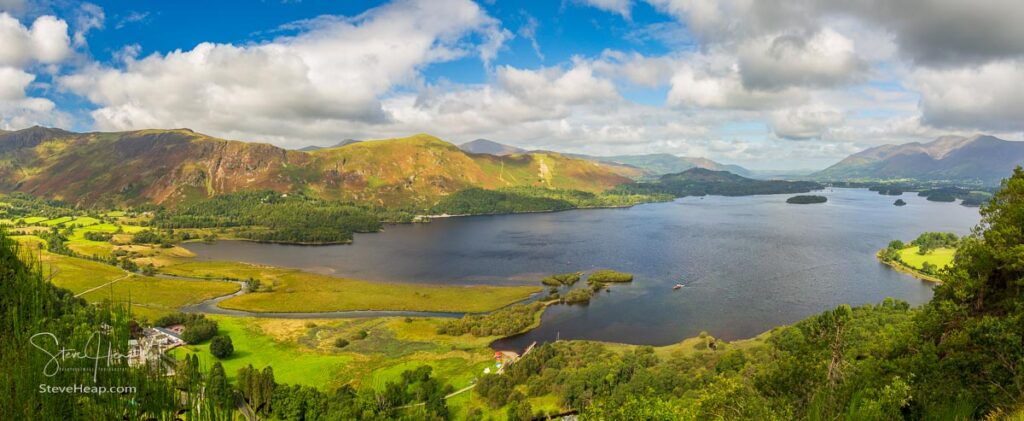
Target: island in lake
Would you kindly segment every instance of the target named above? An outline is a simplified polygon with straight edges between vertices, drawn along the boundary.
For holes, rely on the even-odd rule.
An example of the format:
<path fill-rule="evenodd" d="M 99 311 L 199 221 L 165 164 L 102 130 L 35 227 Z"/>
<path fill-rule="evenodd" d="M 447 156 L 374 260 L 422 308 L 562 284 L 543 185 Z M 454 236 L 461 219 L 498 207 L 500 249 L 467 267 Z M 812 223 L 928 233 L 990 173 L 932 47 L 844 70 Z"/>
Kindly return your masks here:
<path fill-rule="evenodd" d="M 786 200 L 786 203 L 793 204 L 810 204 L 823 203 L 827 202 L 827 198 L 825 196 L 813 195 L 799 195 L 797 196 L 793 196 Z"/>

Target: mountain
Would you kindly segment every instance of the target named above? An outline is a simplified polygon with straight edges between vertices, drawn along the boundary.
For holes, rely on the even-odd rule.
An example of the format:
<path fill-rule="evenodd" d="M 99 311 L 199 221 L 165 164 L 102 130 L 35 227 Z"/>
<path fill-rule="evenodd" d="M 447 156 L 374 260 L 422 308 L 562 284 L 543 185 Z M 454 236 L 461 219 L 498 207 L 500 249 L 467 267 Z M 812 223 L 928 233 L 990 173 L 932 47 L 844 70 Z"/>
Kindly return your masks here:
<path fill-rule="evenodd" d="M 658 154 L 603 156 L 571 155 L 580 158 L 605 162 L 610 162 L 627 165 L 641 169 L 649 176 L 657 176 L 682 172 L 692 168 L 701 168 L 719 171 L 728 171 L 735 174 L 749 176 L 752 172 L 740 166 L 723 164 L 704 158 L 682 157 L 663 153 Z"/>
<path fill-rule="evenodd" d="M 605 165 L 547 152 L 527 153 L 504 157 L 480 154 L 467 154 L 454 145 L 429 135 L 422 134 L 404 138 L 368 141 L 305 152 L 284 149 L 268 144 L 219 139 L 186 129 L 168 130 L 146 130 L 112 133 L 73 133 L 56 129 L 32 128 L 0 135 L 0 191 L 19 191 L 85 205 L 97 203 L 126 204 L 154 203 L 172 205 L 239 191 L 268 189 L 283 192 L 303 192 L 324 198 L 358 201 L 371 204 L 429 206 L 448 194 L 471 187 L 494 189 L 503 187 L 534 186 L 600 192 L 631 181 Z"/>
<path fill-rule="evenodd" d="M 322 149 L 342 147 L 351 144 L 356 143 L 361 141 L 353 139 L 346 139 L 333 145 L 325 147 L 312 145 L 303 147 L 298 149 L 298 151 L 309 152 Z"/>
<path fill-rule="evenodd" d="M 477 139 L 460 145 L 459 146 L 460 149 L 467 152 L 477 154 L 487 154 L 503 156 L 508 155 L 528 152 L 526 150 L 513 146 L 500 143 L 485 139 Z"/>
<path fill-rule="evenodd" d="M 1024 164 L 1024 142 L 1013 142 L 986 135 L 978 135 L 973 137 L 945 136 L 928 143 L 917 142 L 898 145 L 886 145 L 868 149 L 850 156 L 830 167 L 811 175 L 812 179 L 827 180 L 865 180 L 910 179 L 922 181 L 941 181 L 974 182 L 990 185 L 998 184 L 1000 180 L 1010 175 L 1015 166 Z"/>

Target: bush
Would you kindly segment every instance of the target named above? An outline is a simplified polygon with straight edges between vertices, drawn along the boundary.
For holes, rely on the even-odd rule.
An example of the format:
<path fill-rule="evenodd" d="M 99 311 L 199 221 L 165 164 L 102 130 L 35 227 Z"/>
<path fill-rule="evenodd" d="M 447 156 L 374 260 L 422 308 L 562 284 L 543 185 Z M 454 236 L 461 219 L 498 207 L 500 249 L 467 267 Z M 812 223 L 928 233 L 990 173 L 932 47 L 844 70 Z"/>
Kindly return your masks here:
<path fill-rule="evenodd" d="M 622 282 L 631 282 L 633 279 L 633 274 L 606 269 L 594 271 L 589 277 L 587 282 L 592 283 L 599 283 Z"/>
<path fill-rule="evenodd" d="M 344 338 L 337 338 L 334 342 L 334 346 L 337 348 L 344 348 L 349 345 L 349 341 Z"/>
<path fill-rule="evenodd" d="M 479 337 L 497 335 L 505 336 L 521 332 L 533 324 L 536 312 L 543 308 L 543 304 L 539 303 L 518 304 L 483 315 L 467 315 L 462 318 L 445 322 L 438 327 L 438 334 L 457 336 L 468 334 Z"/>
<path fill-rule="evenodd" d="M 594 294 L 595 290 L 592 288 L 577 288 L 572 290 L 565 294 L 562 300 L 566 303 L 588 303 Z"/>
<path fill-rule="evenodd" d="M 233 354 L 234 350 L 231 338 L 227 335 L 219 335 L 212 338 L 210 345 L 210 353 L 219 359 L 226 358 Z"/>
<path fill-rule="evenodd" d="M 573 285 L 580 280 L 582 274 L 578 272 L 574 273 L 570 273 L 547 276 L 541 280 L 544 285 L 557 287 L 558 286 L 569 286 Z"/>

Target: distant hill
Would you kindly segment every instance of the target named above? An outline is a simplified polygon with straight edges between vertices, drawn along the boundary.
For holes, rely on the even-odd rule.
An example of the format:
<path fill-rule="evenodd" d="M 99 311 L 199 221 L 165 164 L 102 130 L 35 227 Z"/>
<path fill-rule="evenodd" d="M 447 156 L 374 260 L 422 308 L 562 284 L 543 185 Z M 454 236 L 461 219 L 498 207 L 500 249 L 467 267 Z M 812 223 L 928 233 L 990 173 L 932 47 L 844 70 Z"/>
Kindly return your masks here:
<path fill-rule="evenodd" d="M 718 171 L 701 168 L 692 168 L 683 172 L 664 175 L 652 182 L 646 182 L 620 186 L 618 189 L 633 193 L 652 194 L 660 193 L 669 194 L 677 197 L 710 195 L 737 196 L 768 194 L 795 193 L 804 193 L 822 188 L 819 183 L 806 181 L 756 180 L 725 171 Z"/>
<path fill-rule="evenodd" d="M 0 134 L 0 191 L 19 191 L 85 205 L 97 203 L 124 204 L 155 203 L 172 205 L 239 191 L 268 189 L 283 192 L 303 192 L 324 198 L 350 200 L 373 204 L 431 206 L 443 197 L 463 189 L 532 186 L 600 192 L 631 181 L 605 165 L 547 152 L 526 153 L 503 157 L 483 154 L 467 154 L 452 144 L 426 134 L 394 139 L 366 141 L 305 152 L 284 149 L 268 144 L 219 139 L 186 129 L 168 130 L 146 130 L 112 133 L 73 133 L 57 129 L 35 128 Z"/>
<path fill-rule="evenodd" d="M 945 136 L 928 143 L 917 142 L 898 145 L 886 145 L 868 149 L 849 156 L 833 166 L 811 175 L 811 179 L 828 180 L 867 180 L 912 179 L 922 181 L 939 181 L 972 182 L 994 185 L 1010 175 L 1014 166 L 1024 164 L 1024 142 L 1007 141 L 991 136 L 980 135 L 972 137 Z"/>
<path fill-rule="evenodd" d="M 461 144 L 459 148 L 464 151 L 477 154 L 488 154 L 502 156 L 528 152 L 526 150 L 513 146 L 500 143 L 485 139 L 477 139 L 472 141 Z"/>
<path fill-rule="evenodd" d="M 297 149 L 298 151 L 309 152 L 322 149 L 342 147 L 351 144 L 356 143 L 361 141 L 353 139 L 346 139 L 342 141 L 335 144 L 331 146 L 324 147 L 320 146 L 315 146 L 313 145 L 307 146 Z"/>
<path fill-rule="evenodd" d="M 751 172 L 745 168 L 735 165 L 722 164 L 705 158 L 683 157 L 663 153 L 659 154 L 628 155 L 608 156 L 570 155 L 580 158 L 628 165 L 641 169 L 649 176 L 657 176 L 682 172 L 692 168 L 701 168 L 719 171 L 726 171 L 745 176 L 750 176 Z"/>

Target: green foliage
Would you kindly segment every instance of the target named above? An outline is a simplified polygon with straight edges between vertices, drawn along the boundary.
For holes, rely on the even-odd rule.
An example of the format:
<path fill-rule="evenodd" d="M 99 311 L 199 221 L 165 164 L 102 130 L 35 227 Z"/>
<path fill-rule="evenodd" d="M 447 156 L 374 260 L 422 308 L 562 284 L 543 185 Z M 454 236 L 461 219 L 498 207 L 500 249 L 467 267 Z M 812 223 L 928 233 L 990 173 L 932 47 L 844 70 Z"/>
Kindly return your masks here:
<path fill-rule="evenodd" d="M 596 291 L 592 288 L 586 287 L 584 288 L 576 288 L 569 291 L 562 296 L 562 302 L 570 304 L 579 303 L 588 303 Z M 591 284 L 596 285 L 600 284 Z"/>
<path fill-rule="evenodd" d="M 445 197 L 429 211 L 433 214 L 450 214 L 454 215 L 477 214 L 498 214 L 528 212 L 555 211 L 582 208 L 629 206 L 640 203 L 667 200 L 667 197 L 656 195 L 622 194 L 598 194 L 575 190 L 553 189 L 534 187 L 514 187 L 495 190 L 489 190 L 478 188 L 471 188 L 458 191 Z"/>
<path fill-rule="evenodd" d="M 655 182 L 638 183 L 621 185 L 612 190 L 617 193 L 651 195 L 666 194 L 676 197 L 713 195 L 730 196 L 739 196 L 765 194 L 804 193 L 822 188 L 822 185 L 814 182 L 798 181 L 798 182 L 775 180 L 756 180 L 743 177 L 724 171 L 716 171 L 699 168 L 694 168 L 677 174 L 669 174 L 661 177 Z"/>
<path fill-rule="evenodd" d="M 521 332 L 531 326 L 535 321 L 536 313 L 543 308 L 543 304 L 539 303 L 517 304 L 482 315 L 467 315 L 459 319 L 448 321 L 438 326 L 438 334 L 456 336 L 468 334 L 478 337 L 482 337 L 499 335 L 506 336 Z"/>
<path fill-rule="evenodd" d="M 597 270 L 591 273 L 587 280 L 588 283 L 611 283 L 630 282 L 634 279 L 632 274 L 608 269 L 603 269 L 601 270 Z"/>
<path fill-rule="evenodd" d="M 924 255 L 933 250 L 939 248 L 957 248 L 960 240 L 958 236 L 954 233 L 932 232 L 925 232 L 909 244 L 912 246 L 917 246 L 919 254 Z"/>
<path fill-rule="evenodd" d="M 296 194 L 289 195 L 270 191 L 253 191 L 223 195 L 176 209 L 157 212 L 152 221 L 153 226 L 168 228 L 233 228 L 236 236 L 258 241 L 304 243 L 337 243 L 351 241 L 353 232 L 377 232 L 381 226 L 382 215 L 390 213 L 352 204 L 318 199 Z"/>
<path fill-rule="evenodd" d="M 339 348 L 339 349 L 347 347 L 350 343 L 347 339 L 339 337 L 335 339 L 334 344 L 333 342 L 334 347 Z"/>
<path fill-rule="evenodd" d="M 571 286 L 580 280 L 582 273 L 578 272 L 572 273 L 551 275 L 543 278 L 541 282 L 545 285 L 550 286 Z"/>
<path fill-rule="evenodd" d="M 181 334 L 181 339 L 187 343 L 194 344 L 199 343 L 212 338 L 218 333 L 218 327 L 216 321 L 206 318 L 203 314 L 183 313 L 171 313 L 160 318 L 154 323 L 158 326 L 165 327 L 176 325 L 183 325 L 184 328 Z"/>
<path fill-rule="evenodd" d="M 210 353 L 220 360 L 231 356 L 234 352 L 234 347 L 230 335 L 219 335 L 213 337 L 210 344 Z"/>
<path fill-rule="evenodd" d="M 0 357 L 0 367 L 4 367 L 0 380 L 0 414 L 6 419 L 172 419 L 178 411 L 195 409 L 202 404 L 191 395 L 182 401 L 173 385 L 157 370 L 136 369 L 129 366 L 126 359 L 116 356 L 128 354 L 128 342 L 132 335 L 132 316 L 121 307 L 112 307 L 106 304 L 90 305 L 67 290 L 55 287 L 43 278 L 38 261 L 34 260 L 0 229 Z M 135 391 L 129 395 L 118 393 L 43 393 L 41 387 L 66 388 L 77 385 L 96 387 L 134 387 Z M 110 359 L 86 360 L 71 357 L 60 360 L 61 371 L 54 373 L 52 355 L 60 355 L 60 349 L 101 351 L 104 358 L 109 350 L 114 357 Z M 213 419 L 218 413 L 214 411 L 206 411 L 199 419 Z M 44 352 L 30 344 L 35 344 L 48 351 Z"/>

